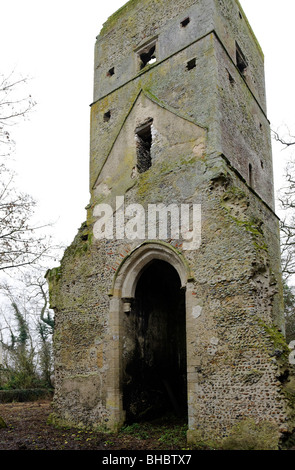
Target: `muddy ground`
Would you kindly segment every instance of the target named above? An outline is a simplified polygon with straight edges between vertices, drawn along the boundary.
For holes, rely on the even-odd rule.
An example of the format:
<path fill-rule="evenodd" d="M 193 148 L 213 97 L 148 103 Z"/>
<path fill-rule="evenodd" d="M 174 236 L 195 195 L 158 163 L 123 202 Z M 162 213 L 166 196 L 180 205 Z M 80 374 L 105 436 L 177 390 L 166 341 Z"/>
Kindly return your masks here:
<path fill-rule="evenodd" d="M 187 449 L 186 436 L 186 424 L 171 418 L 167 421 L 160 420 L 149 423 L 134 424 L 124 429 L 118 434 L 107 434 L 76 429 L 58 428 L 46 422 L 52 410 L 50 401 L 39 401 L 37 402 L 0 404 L 0 415 L 5 421 L 7 427 L 0 429 L 0 450 L 182 450 Z"/>
<path fill-rule="evenodd" d="M 191 454 L 190 466 L 197 467 L 202 453 L 205 460 L 214 463 L 218 458 L 218 463 L 225 462 L 230 458 L 227 451 L 221 453 L 204 447 L 195 449 L 188 446 L 186 440 L 187 424 L 182 422 L 171 416 L 145 423 L 135 424 L 125 427 L 119 434 L 96 432 L 89 430 L 62 428 L 55 427 L 47 422 L 52 409 L 50 401 L 34 401 L 36 402 L 0 404 L 0 415 L 5 421 L 6 427 L 0 429 L 0 451 L 22 451 L 8 455 L 15 457 L 22 463 L 26 455 L 32 464 L 32 457 L 39 459 L 44 463 L 43 452 L 28 453 L 24 451 L 43 451 L 101 451 L 96 459 L 97 465 L 102 463 L 105 455 L 114 457 L 120 455 L 147 455 L 150 451 L 155 455 L 166 453 L 170 455 L 177 455 Z M 264 458 L 271 458 L 272 463 L 277 459 L 283 459 L 285 452 L 264 452 Z M 66 454 L 77 463 L 79 458 L 84 462 L 84 453 L 77 453 Z M 254 453 L 248 452 L 243 452 L 243 462 L 247 459 L 251 461 Z M 47 462 L 55 458 L 57 452 L 49 452 Z M 138 459 L 138 466 L 142 466 L 143 461 Z"/>

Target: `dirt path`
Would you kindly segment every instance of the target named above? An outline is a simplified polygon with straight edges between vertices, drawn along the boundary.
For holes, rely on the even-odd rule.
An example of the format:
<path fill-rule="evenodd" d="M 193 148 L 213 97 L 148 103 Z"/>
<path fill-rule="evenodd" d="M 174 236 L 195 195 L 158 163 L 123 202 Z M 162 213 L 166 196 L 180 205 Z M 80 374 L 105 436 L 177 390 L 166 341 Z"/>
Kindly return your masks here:
<path fill-rule="evenodd" d="M 185 426 L 181 423 L 161 423 L 133 425 L 117 435 L 100 433 L 75 429 L 59 429 L 46 423 L 51 410 L 51 401 L 41 401 L 39 402 L 0 404 L 0 415 L 5 420 L 7 427 L 0 430 L 0 450 L 158 450 L 174 450 L 187 448 L 185 437 Z"/>

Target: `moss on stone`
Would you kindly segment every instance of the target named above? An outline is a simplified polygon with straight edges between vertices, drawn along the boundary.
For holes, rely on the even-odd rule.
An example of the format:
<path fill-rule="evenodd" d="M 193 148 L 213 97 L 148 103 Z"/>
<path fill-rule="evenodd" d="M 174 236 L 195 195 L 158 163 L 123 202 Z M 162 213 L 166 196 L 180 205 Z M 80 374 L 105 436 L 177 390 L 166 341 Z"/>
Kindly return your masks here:
<path fill-rule="evenodd" d="M 250 232 L 251 234 L 255 236 L 259 236 L 263 234 L 260 224 L 258 224 L 256 219 L 251 219 L 244 221 L 245 220 L 240 220 L 232 216 L 231 217 L 239 227 L 244 227 L 246 231 Z"/>
<path fill-rule="evenodd" d="M 47 271 L 46 276 L 45 276 L 49 283 L 50 282 L 58 282 L 61 277 L 61 268 L 59 267 L 55 267 L 57 268 L 53 268 Z"/>
<path fill-rule="evenodd" d="M 130 340 L 129 326 L 117 329 L 123 279 L 132 264 L 121 267 L 135 250 L 136 242 L 92 242 L 92 225 L 95 221 L 91 209 L 100 202 L 108 202 L 117 195 L 126 195 L 126 201 L 139 203 L 202 202 L 202 236 L 204 240 L 198 253 L 186 252 L 189 281 L 193 281 L 191 271 L 195 272 L 195 285 L 187 290 L 188 339 L 195 354 L 202 359 L 203 376 L 217 374 L 218 378 L 213 388 L 205 381 L 191 394 L 195 381 L 201 382 L 193 357 L 188 365 L 190 400 L 187 405 L 191 422 L 204 427 L 208 435 L 223 436 L 228 426 L 234 424 L 238 402 L 233 409 L 231 401 L 239 395 L 242 411 L 248 409 L 256 418 L 266 411 L 265 419 L 277 419 L 281 412 L 280 382 L 276 380 L 267 385 L 265 377 L 275 378 L 277 353 L 285 359 L 284 354 L 267 339 L 265 333 L 258 337 L 259 327 L 250 323 L 258 308 L 260 317 L 268 318 L 275 308 L 273 299 L 275 288 L 269 273 L 275 262 L 260 251 L 266 251 L 265 235 L 269 237 L 271 255 L 273 225 L 262 204 L 243 178 L 220 151 L 228 152 L 236 143 L 236 135 L 231 135 L 232 128 L 236 125 L 245 139 L 236 146 L 238 162 L 242 162 L 248 149 L 260 150 L 260 142 L 255 141 L 253 114 L 257 108 L 244 81 L 235 83 L 241 94 L 234 107 L 227 104 L 236 102 L 227 94 L 220 71 L 223 65 L 234 66 L 222 59 L 223 50 L 213 34 L 175 53 L 177 39 L 162 33 L 162 27 L 180 20 L 180 12 L 197 3 L 193 0 L 171 3 L 164 0 L 130 0 L 111 16 L 103 26 L 98 41 L 103 50 L 96 55 L 101 67 L 96 76 L 95 97 L 98 101 L 91 107 L 91 203 L 88 207 L 88 223 L 83 224 L 70 247 L 66 250 L 62 265 L 49 275 L 53 284 L 57 315 L 55 342 L 58 371 L 57 403 L 60 407 L 61 417 L 96 422 L 102 416 L 82 382 L 90 377 L 87 371 L 91 371 L 98 377 L 91 389 L 108 398 L 106 406 L 113 420 L 123 415 L 118 387 L 107 389 L 105 385 L 118 383 L 118 370 L 125 371 L 125 342 Z M 146 173 L 138 175 L 133 170 L 136 160 L 134 130 L 151 108 L 154 119 L 154 140 L 151 147 L 152 167 Z M 156 33 L 163 39 L 163 52 L 166 47 L 170 57 L 158 56 L 161 60 L 132 75 L 135 70 L 129 67 L 141 45 Z M 269 435 L 262 436 L 255 423 L 244 423 L 231 432 L 231 444 L 244 437 L 243 448 L 257 448 L 257 442 L 263 442 L 263 448 L 274 448 L 278 444 L 268 442 Z M 182 125 L 193 129 L 177 138 L 177 116 L 194 124 L 200 120 L 209 127 L 211 133 L 197 131 L 186 122 Z M 207 336 L 213 334 L 218 338 L 226 330 L 226 339 L 212 358 L 204 353 Z M 106 52 L 120 72 L 118 81 L 104 83 Z M 247 353 L 264 347 L 259 367 L 271 366 L 260 382 L 262 372 L 251 368 L 255 362 L 247 360 Z M 198 20 L 211 19 L 205 10 L 210 7 L 214 15 L 227 0 L 201 3 L 206 9 L 195 12 Z M 218 388 L 232 382 L 232 370 L 238 375 L 232 395 L 223 400 Z M 197 75 L 185 72 L 185 61 L 194 54 L 198 60 Z M 259 399 L 256 407 L 249 404 L 250 393 L 258 381 Z M 198 445 L 221 448 L 221 441 L 206 441 L 196 434 Z M 208 308 L 201 318 L 195 321 L 194 307 L 206 302 Z M 206 394 L 206 400 L 216 402 L 207 413 L 206 402 L 200 400 L 200 393 Z M 109 124 L 103 124 L 103 113 L 114 110 Z M 112 281 L 114 299 L 111 308 L 107 297 Z M 250 217 L 255 212 L 265 220 L 265 234 L 260 220 Z M 202 333 L 202 341 L 196 344 L 194 328 Z M 79 393 L 71 382 L 79 378 L 81 382 Z M 114 150 L 115 157 L 108 167 L 104 166 Z M 135 106 L 141 93 L 147 97 L 141 101 Z M 229 119 L 222 121 L 223 115 L 232 117 L 233 127 Z M 220 206 L 221 193 L 226 212 Z M 107 370 L 102 372 L 97 359 Z M 121 132 L 126 130 L 126 135 L 118 140 Z M 123 358 L 116 353 L 123 348 Z M 231 40 L 229 27 L 226 42 Z M 247 442 L 249 432 L 253 441 Z M 171 38 L 171 46 L 164 43 Z M 172 113 L 164 113 L 160 107 Z M 195 146 L 187 145 L 195 140 Z"/>
<path fill-rule="evenodd" d="M 73 256 L 77 256 L 85 254 L 88 250 L 92 244 L 93 235 L 92 230 L 92 226 L 89 226 L 85 221 L 81 226 L 77 234 L 72 243 L 67 249 L 65 252 L 65 256 L 69 255 Z"/>
<path fill-rule="evenodd" d="M 230 187 L 224 194 L 222 198 L 224 201 L 234 199 L 242 200 L 243 199 L 248 200 L 246 193 L 239 188 L 234 186 L 230 186 Z"/>
<path fill-rule="evenodd" d="M 235 0 L 241 13 L 243 16 L 250 32 L 253 39 L 256 45 L 258 50 L 264 60 L 264 54 L 261 47 L 247 18 L 246 14 L 245 14 L 242 6 L 241 5 L 239 0 Z"/>
<path fill-rule="evenodd" d="M 47 281 L 49 290 L 49 298 L 51 304 L 55 292 L 57 291 L 59 282 L 61 278 L 61 267 L 57 267 L 51 269 L 47 271 L 45 277 Z"/>
<path fill-rule="evenodd" d="M 187 443 L 191 446 L 189 447 L 195 450 L 216 450 L 219 448 L 220 444 L 219 440 L 205 438 L 201 430 L 188 430 L 187 433 Z"/>
<path fill-rule="evenodd" d="M 55 413 L 53 412 L 48 416 L 47 423 L 48 424 L 60 429 L 79 429 L 85 431 L 89 430 L 90 431 L 94 431 L 106 434 L 106 435 L 111 434 L 111 431 L 106 427 L 108 426 L 100 424 L 94 425 L 90 425 L 88 426 L 82 423 L 78 423 L 70 419 L 62 418 Z"/>
<path fill-rule="evenodd" d="M 292 377 L 288 379 L 282 388 L 282 392 L 284 397 L 288 404 L 287 414 L 288 418 L 288 432 L 283 436 L 282 441 L 282 448 L 289 448 L 295 446 L 295 383 L 295 379 L 293 375 Z"/>
<path fill-rule="evenodd" d="M 260 320 L 260 323 L 268 337 L 272 345 L 272 349 L 271 354 L 281 361 L 280 363 L 288 364 L 288 360 L 290 352 L 285 336 L 281 333 L 275 325 L 268 325 Z"/>
<path fill-rule="evenodd" d="M 136 191 L 140 202 L 147 197 L 149 191 L 154 197 L 158 188 L 157 199 L 157 203 L 162 202 L 162 193 L 160 185 L 168 174 L 172 173 L 174 174 L 181 171 L 183 169 L 187 170 L 187 175 L 191 174 L 192 179 L 194 176 L 194 172 L 189 172 L 188 167 L 194 165 L 196 162 L 196 156 L 191 154 L 187 155 L 180 155 L 178 159 L 174 160 L 157 162 L 146 172 L 139 175 L 137 182 Z"/>
<path fill-rule="evenodd" d="M 258 251 L 262 250 L 268 252 L 268 247 L 265 241 L 264 235 L 262 227 L 263 225 L 263 221 L 256 217 L 251 216 L 249 217 L 246 212 L 248 208 L 249 204 L 249 199 L 245 192 L 239 188 L 232 186 L 222 195 L 221 203 L 223 207 L 227 212 L 230 218 L 234 221 L 237 226 L 242 227 L 248 232 L 252 235 L 254 248 Z M 232 210 L 234 205 L 241 206 L 242 218 L 239 218 L 232 214 Z"/>
<path fill-rule="evenodd" d="M 173 108 L 166 103 L 165 103 L 156 96 L 155 95 L 151 90 L 151 89 L 145 86 L 142 89 L 143 94 L 152 101 L 156 104 L 175 115 L 189 122 L 194 124 L 208 132 L 209 130 L 208 126 L 203 126 L 205 125 L 201 124 L 195 120 L 190 118 L 189 117 L 184 115 L 176 109 Z M 159 64 L 155 64 L 153 65 L 157 65 Z M 153 78 L 152 75 L 151 78 Z"/>
<path fill-rule="evenodd" d="M 265 332 L 271 344 L 268 352 L 271 358 L 275 359 L 278 370 L 276 375 L 281 391 L 281 399 L 283 403 L 285 401 L 287 418 L 286 429 L 280 439 L 280 446 L 283 448 L 289 448 L 290 446 L 295 444 L 295 380 L 294 371 L 289 362 L 289 358 L 290 350 L 285 337 L 275 325 L 266 325 L 260 318 L 258 321 Z"/>
<path fill-rule="evenodd" d="M 115 26 L 116 23 L 123 15 L 136 6 L 136 4 L 140 2 L 142 3 L 142 0 L 130 0 L 126 3 L 108 18 L 108 20 L 104 23 L 99 35 L 100 36 L 105 34 L 111 29 Z"/>
<path fill-rule="evenodd" d="M 202 450 L 202 449 L 211 450 L 278 450 L 280 441 L 280 433 L 277 425 L 268 421 L 263 421 L 257 422 L 248 416 L 232 426 L 227 436 L 223 438 L 209 437 L 203 434 L 201 430 L 188 431 L 187 436 L 188 443 L 195 449 Z"/>
<path fill-rule="evenodd" d="M 279 441 L 280 435 L 278 426 L 273 423 L 267 421 L 257 422 L 250 418 L 246 418 L 233 426 L 227 438 L 224 438 L 221 444 L 221 448 L 224 450 L 278 450 L 279 446 Z"/>

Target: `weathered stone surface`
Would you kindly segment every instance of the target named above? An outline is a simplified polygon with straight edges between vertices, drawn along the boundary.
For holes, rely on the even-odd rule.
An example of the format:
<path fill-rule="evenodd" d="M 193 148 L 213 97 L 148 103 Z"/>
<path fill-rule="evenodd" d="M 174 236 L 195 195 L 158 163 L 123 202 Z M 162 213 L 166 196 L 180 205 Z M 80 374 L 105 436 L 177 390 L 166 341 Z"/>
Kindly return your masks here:
<path fill-rule="evenodd" d="M 182 403 L 187 409 L 190 440 L 214 438 L 221 440 L 238 421 L 250 418 L 274 427 L 287 435 L 294 428 L 294 392 L 290 384 L 289 350 L 284 342 L 284 332 L 278 220 L 274 212 L 272 164 L 269 123 L 266 116 L 263 55 L 238 2 L 234 0 L 191 0 L 179 1 L 131 0 L 108 20 L 97 39 L 95 60 L 94 99 L 91 109 L 90 178 L 91 199 L 87 209 L 87 218 L 70 247 L 66 250 L 60 266 L 46 274 L 50 287 L 51 306 L 55 309 L 55 416 L 63 422 L 117 429 L 131 412 L 147 414 L 154 402 L 161 403 L 162 393 L 177 406 L 176 386 L 165 367 L 173 356 L 168 354 L 170 342 L 179 357 L 173 364 L 178 383 L 185 374 L 186 386 L 180 390 L 187 398 Z M 113 239 L 95 238 L 96 204 L 109 204 L 119 214 L 122 207 L 116 207 L 116 197 L 124 197 L 124 205 L 139 204 L 147 211 L 150 204 L 197 204 L 201 206 L 201 242 L 197 250 L 186 250 L 184 239 L 172 237 L 150 238 L 146 225 L 142 238 L 136 239 L 115 233 Z M 151 121 L 150 169 L 141 173 L 137 169 L 137 129 Z M 161 294 L 173 298 L 174 290 L 184 292 L 185 319 L 177 323 L 182 311 L 180 306 L 169 316 Z M 177 274 L 175 279 L 166 266 L 158 282 L 162 291 L 156 294 L 156 286 L 150 289 L 155 273 L 144 278 L 143 273 L 154 266 L 160 269 L 161 263 L 172 266 Z M 138 52 L 148 50 L 149 44 L 156 44 L 156 62 L 140 69 Z M 130 387 L 140 377 L 150 383 L 149 370 L 154 378 L 156 395 L 139 385 Z M 247 62 L 246 71 L 238 67 L 237 50 L 242 50 Z M 141 279 L 146 279 L 150 300 L 144 300 L 144 289 L 139 287 Z M 174 334 L 173 325 L 178 332 L 185 325 L 186 343 L 182 343 L 183 333 Z M 156 372 L 163 380 L 164 388 L 155 380 Z M 174 304 L 182 302 L 181 297 L 175 297 Z M 147 405 L 140 409 L 139 400 Z"/>

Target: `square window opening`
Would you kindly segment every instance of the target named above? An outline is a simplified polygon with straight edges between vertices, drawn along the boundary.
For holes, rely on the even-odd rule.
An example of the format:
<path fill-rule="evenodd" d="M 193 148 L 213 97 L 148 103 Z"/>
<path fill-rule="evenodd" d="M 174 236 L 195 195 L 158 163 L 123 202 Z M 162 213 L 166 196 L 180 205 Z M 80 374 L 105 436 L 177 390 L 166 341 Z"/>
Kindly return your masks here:
<path fill-rule="evenodd" d="M 195 68 L 196 66 L 196 58 L 192 59 L 187 62 L 187 67 L 186 65 L 187 70 L 191 70 Z"/>
<path fill-rule="evenodd" d="M 153 120 L 151 117 L 147 122 L 136 128 L 135 133 L 136 144 L 137 162 L 137 167 L 138 173 L 143 173 L 149 169 L 152 165 L 151 153 L 152 139 L 152 126 Z"/>
<path fill-rule="evenodd" d="M 153 43 L 143 49 L 138 53 L 140 61 L 140 70 L 144 69 L 146 66 L 151 65 L 157 61 L 156 50 L 156 43 Z"/>
<path fill-rule="evenodd" d="M 190 18 L 188 17 L 184 19 L 181 23 L 181 27 L 183 27 L 183 28 L 187 26 L 190 22 Z"/>

